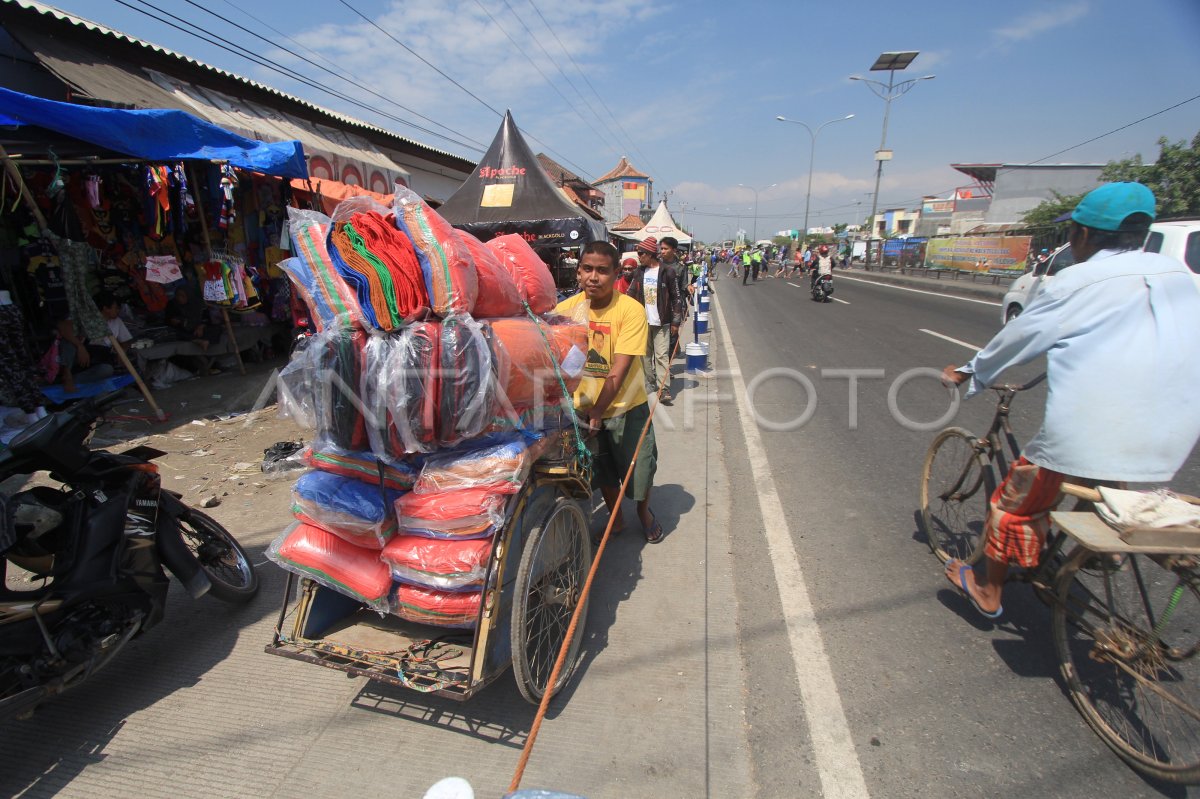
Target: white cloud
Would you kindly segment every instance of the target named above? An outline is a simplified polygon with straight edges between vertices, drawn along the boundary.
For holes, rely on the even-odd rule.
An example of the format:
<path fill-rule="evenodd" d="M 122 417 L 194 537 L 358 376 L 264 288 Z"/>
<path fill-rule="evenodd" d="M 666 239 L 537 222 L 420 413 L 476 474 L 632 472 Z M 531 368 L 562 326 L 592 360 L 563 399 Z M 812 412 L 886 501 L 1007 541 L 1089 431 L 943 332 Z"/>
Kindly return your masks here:
<path fill-rule="evenodd" d="M 1037 11 L 1017 19 L 1010 24 L 994 30 L 992 35 L 997 46 L 1006 46 L 1033 38 L 1048 31 L 1071 23 L 1086 15 L 1090 10 L 1090 3 L 1086 0 L 1079 1 Z"/>
<path fill-rule="evenodd" d="M 572 153 L 594 152 L 596 162 L 617 161 L 609 134 L 559 72 L 560 67 L 593 106 L 610 129 L 617 129 L 528 2 L 511 0 L 508 6 L 485 3 L 494 20 L 473 0 L 393 0 L 375 14 L 358 4 L 386 34 L 349 12 L 290 34 L 295 40 L 344 67 L 369 88 L 483 143 L 490 142 L 500 121 L 492 112 L 390 39 L 387 34 L 409 46 L 497 110 L 511 109 L 521 127 L 547 144 L 530 141 L 533 149 L 555 149 Z M 614 57 L 624 58 L 615 37 L 633 22 L 646 22 L 665 12 L 663 6 L 650 0 L 596 0 L 552 3 L 534 0 L 562 43 L 599 89 Z M 317 102 L 442 147 L 461 150 L 324 95 Z M 316 78 L 382 111 L 430 127 L 403 110 L 323 74 Z M 309 75 L 316 70 L 278 51 L 267 55 Z M 614 114 L 622 115 L 609 94 L 606 98 Z M 551 80 L 558 91 L 548 85 L 541 72 Z M 638 135 L 623 121 L 632 136 Z"/>

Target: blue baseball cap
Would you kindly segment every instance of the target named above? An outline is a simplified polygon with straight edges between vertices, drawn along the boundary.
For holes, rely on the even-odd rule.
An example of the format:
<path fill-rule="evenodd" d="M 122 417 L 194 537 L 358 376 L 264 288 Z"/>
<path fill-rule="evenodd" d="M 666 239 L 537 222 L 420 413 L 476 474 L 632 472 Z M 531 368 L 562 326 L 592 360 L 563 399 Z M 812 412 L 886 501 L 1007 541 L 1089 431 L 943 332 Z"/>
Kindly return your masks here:
<path fill-rule="evenodd" d="M 1143 184 L 1135 182 L 1114 182 L 1105 184 L 1087 193 L 1072 212 L 1060 217 L 1054 221 L 1065 221 L 1069 219 L 1083 226 L 1106 231 L 1118 231 L 1127 217 L 1137 213 L 1148 215 L 1152 221 L 1156 215 L 1156 202 L 1152 191 Z"/>

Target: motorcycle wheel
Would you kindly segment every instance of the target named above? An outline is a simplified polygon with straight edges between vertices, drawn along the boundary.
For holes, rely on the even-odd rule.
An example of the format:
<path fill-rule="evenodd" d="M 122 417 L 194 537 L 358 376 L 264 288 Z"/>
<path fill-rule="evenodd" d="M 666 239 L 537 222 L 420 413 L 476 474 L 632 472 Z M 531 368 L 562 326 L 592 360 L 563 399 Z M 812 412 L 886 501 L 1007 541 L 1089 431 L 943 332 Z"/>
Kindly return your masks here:
<path fill-rule="evenodd" d="M 248 555 L 234 537 L 221 525 L 210 517 L 190 507 L 178 515 L 181 537 L 185 544 L 201 566 L 211 583 L 210 594 L 223 601 L 240 604 L 248 601 L 257 593 L 259 582 Z"/>

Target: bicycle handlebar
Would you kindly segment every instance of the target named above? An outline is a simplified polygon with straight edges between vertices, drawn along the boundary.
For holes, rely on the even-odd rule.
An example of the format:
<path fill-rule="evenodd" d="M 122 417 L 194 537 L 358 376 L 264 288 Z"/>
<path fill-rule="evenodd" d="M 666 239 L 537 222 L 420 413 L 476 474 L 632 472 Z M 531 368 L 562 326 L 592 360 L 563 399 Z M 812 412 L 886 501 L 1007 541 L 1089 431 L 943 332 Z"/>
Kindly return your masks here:
<path fill-rule="evenodd" d="M 1003 384 L 990 386 L 992 389 L 1001 392 L 1020 392 L 1036 386 L 1047 378 L 1047 373 L 1043 373 L 1024 384 Z"/>

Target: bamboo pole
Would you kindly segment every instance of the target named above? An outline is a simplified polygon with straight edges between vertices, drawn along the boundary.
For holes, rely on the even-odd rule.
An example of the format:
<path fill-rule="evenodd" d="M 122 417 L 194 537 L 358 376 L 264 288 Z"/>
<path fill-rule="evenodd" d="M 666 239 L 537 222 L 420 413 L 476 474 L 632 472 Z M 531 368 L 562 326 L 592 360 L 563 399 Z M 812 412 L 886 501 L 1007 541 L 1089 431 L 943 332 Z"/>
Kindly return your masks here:
<path fill-rule="evenodd" d="M 15 183 L 28 208 L 34 217 L 40 232 L 49 229 L 46 220 L 31 194 L 16 163 L 8 155 L 7 151 L 0 144 L 0 157 L 4 160 L 6 170 Z M 114 336 L 109 334 L 107 339 L 124 366 L 133 377 L 140 391 L 159 421 L 166 421 L 166 415 L 158 405 L 146 384 Z"/>
<path fill-rule="evenodd" d="M 201 199 L 198 216 L 200 220 L 205 247 L 211 255 L 212 250 L 210 234 L 207 223 L 206 210 L 203 204 L 203 199 L 199 192 L 199 185 L 196 178 L 194 169 L 188 164 L 187 170 L 191 177 L 191 182 L 197 197 Z M 230 345 L 236 358 L 241 376 L 245 375 L 246 371 L 234 332 L 227 308 L 220 306 L 221 313 L 226 331 L 230 341 Z"/>

